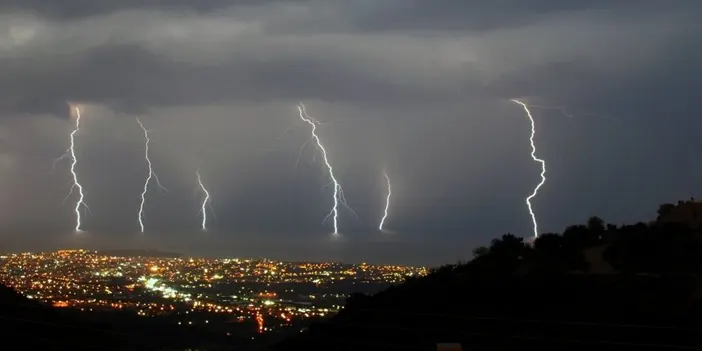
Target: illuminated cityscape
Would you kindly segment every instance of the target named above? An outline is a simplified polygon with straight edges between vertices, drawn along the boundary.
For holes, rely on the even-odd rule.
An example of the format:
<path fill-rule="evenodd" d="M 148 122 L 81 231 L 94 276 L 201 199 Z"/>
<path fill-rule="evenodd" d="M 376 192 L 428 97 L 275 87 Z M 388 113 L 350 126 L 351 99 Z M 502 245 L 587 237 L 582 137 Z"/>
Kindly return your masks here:
<path fill-rule="evenodd" d="M 87 312 L 113 310 L 129 311 L 140 316 L 149 317 L 167 316 L 180 325 L 228 323 L 249 321 L 258 325 L 258 331 L 262 333 L 317 317 L 324 317 L 338 312 L 351 292 L 377 292 L 388 285 L 403 282 L 407 276 L 421 276 L 427 274 L 426 268 L 332 263 L 293 263 L 268 260 L 184 258 L 180 257 L 130 257 L 85 250 L 62 250 L 48 253 L 23 253 L 0 256 L 0 280 L 27 297 L 57 307 L 72 308 Z"/>

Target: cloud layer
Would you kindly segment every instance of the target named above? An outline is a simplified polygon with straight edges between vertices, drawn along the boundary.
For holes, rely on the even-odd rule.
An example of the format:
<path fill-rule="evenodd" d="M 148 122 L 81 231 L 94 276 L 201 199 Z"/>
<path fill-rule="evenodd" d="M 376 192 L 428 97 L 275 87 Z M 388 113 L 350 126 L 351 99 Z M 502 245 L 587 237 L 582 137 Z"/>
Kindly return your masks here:
<path fill-rule="evenodd" d="M 412 243 L 431 234 L 439 245 L 474 245 L 506 231 L 529 234 L 523 199 L 538 179 L 538 167 L 529 162 L 524 117 L 508 100 L 517 97 L 539 106 L 565 106 L 570 119 L 557 109 L 538 109 L 541 153 L 549 162 L 551 177 L 536 207 L 545 229 L 553 230 L 597 212 L 615 221 L 646 219 L 657 203 L 688 194 L 697 167 L 689 161 L 696 145 L 687 137 L 698 122 L 690 120 L 694 106 L 690 91 L 699 87 L 700 25 L 692 15 L 702 7 L 695 1 L 641 1 L 635 7 L 610 1 L 419 1 L 198 1 L 120 1 L 106 2 L 66 0 L 59 5 L 38 1 L 0 1 L 0 120 L 2 131 L 3 226 L 9 237 L 61 237 L 72 226 L 70 210 L 59 205 L 67 186 L 63 165 L 50 175 L 51 159 L 63 152 L 69 128 L 67 101 L 85 105 L 85 129 L 80 136 L 82 174 L 94 214 L 87 219 L 94 237 L 133 237 L 133 203 L 143 179 L 142 146 L 133 118 L 137 113 L 153 132 L 156 170 L 172 192 L 151 194 L 148 213 L 154 233 L 180 232 L 185 239 L 198 226 L 192 180 L 196 166 L 208 170 L 218 217 L 213 222 L 224 239 L 245 237 L 254 242 L 260 237 L 302 241 L 317 237 L 326 230 L 318 221 L 328 209 L 329 194 L 321 190 L 325 177 L 308 148 L 298 168 L 293 165 L 309 130 L 296 120 L 294 103 L 305 100 L 312 115 L 327 123 L 321 127 L 352 204 L 363 220 L 345 219 L 347 230 L 366 241 L 379 236 L 373 231 L 383 189 L 379 171 L 384 165 L 395 170 L 399 191 L 393 224 L 398 228 L 397 240 Z M 685 165 L 682 172 L 661 169 L 666 164 Z M 671 186 L 653 189 L 654 182 L 665 179 Z M 609 198 L 616 188 L 619 199 Z"/>

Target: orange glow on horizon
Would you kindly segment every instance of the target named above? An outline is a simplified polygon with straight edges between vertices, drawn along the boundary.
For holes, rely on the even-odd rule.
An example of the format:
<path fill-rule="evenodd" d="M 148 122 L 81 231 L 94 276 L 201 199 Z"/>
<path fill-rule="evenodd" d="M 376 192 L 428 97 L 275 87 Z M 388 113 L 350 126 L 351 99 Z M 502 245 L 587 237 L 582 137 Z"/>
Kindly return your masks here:
<path fill-rule="evenodd" d="M 64 301 L 54 301 L 52 305 L 57 308 L 64 308 L 69 307 L 69 306 L 68 302 Z"/>

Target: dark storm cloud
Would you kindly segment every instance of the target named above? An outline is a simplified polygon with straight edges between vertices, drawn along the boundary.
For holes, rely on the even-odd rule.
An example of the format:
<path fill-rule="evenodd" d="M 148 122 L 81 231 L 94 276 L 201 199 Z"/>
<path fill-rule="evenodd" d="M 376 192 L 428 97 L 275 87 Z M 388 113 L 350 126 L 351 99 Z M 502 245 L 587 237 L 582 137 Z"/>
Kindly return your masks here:
<path fill-rule="evenodd" d="M 490 2 L 446 1 L 439 4 L 419 1 L 391 2 L 379 5 L 361 1 L 358 6 L 304 2 L 294 3 L 268 2 L 258 7 L 248 4 L 241 14 L 235 9 L 210 18 L 206 14 L 189 19 L 163 3 L 95 2 L 70 1 L 46 7 L 30 2 L 5 3 L 40 9 L 46 14 L 83 13 L 86 20 L 44 21 L 35 34 L 37 44 L 18 44 L 16 53 L 0 57 L 3 67 L 0 77 L 4 104 L 21 112 L 64 114 L 65 101 L 92 101 L 126 112 L 139 112 L 151 106 L 212 103 L 229 100 L 260 101 L 283 99 L 298 100 L 311 98 L 379 103 L 391 101 L 422 101 L 454 99 L 461 95 L 507 98 L 524 91 L 542 94 L 564 91 L 563 86 L 574 80 L 597 85 L 603 81 L 593 79 L 601 67 L 591 67 L 593 59 L 613 66 L 612 70 L 626 67 L 621 52 L 657 50 L 667 36 L 697 28 L 688 19 L 691 2 L 679 2 L 661 11 L 646 1 L 627 13 L 621 3 L 599 2 L 568 2 L 540 1 L 534 4 L 517 1 Z M 227 2 L 196 2 L 193 9 L 225 9 Z M 432 37 L 414 37 L 411 31 L 433 30 Z M 136 12 L 109 15 L 119 9 L 144 10 L 143 15 Z M 546 33 L 551 42 L 541 42 L 537 36 Z M 609 31 L 622 24 L 624 34 Z M 526 36 L 519 36 L 519 26 L 525 26 Z M 588 50 L 599 54 L 589 58 Z M 459 64 L 461 55 L 469 60 Z M 301 11 L 288 11 L 296 5 Z M 511 49 L 514 60 L 506 56 Z"/>
<path fill-rule="evenodd" d="M 94 215 L 85 217 L 87 227 L 114 241 L 136 230 L 135 211 L 144 175 L 142 134 L 130 120 L 136 112 L 153 133 L 152 156 L 157 171 L 172 192 L 166 194 L 150 193 L 147 203 L 147 226 L 157 238 L 187 239 L 198 226 L 196 194 L 192 194 L 194 168 L 201 165 L 215 199 L 214 231 L 256 247 L 276 242 L 275 254 L 287 253 L 290 243 L 313 256 L 318 247 L 302 248 L 308 241 L 325 235 L 328 228 L 319 223 L 329 209 L 329 194 L 320 190 L 324 177 L 318 164 L 305 165 L 312 152 L 304 153 L 301 169 L 293 170 L 299 147 L 310 134 L 306 125 L 295 124 L 294 101 L 309 102 L 310 113 L 326 122 L 320 128 L 349 200 L 362 218 L 358 221 L 345 215 L 340 226 L 353 239 L 378 241 L 374 228 L 384 187 L 376 180 L 380 167 L 388 166 L 396 182 L 396 205 L 391 212 L 391 223 L 402 243 L 339 254 L 350 260 L 389 256 L 409 262 L 411 255 L 433 263 L 450 261 L 468 248 L 507 231 L 528 235 L 530 222 L 522 200 L 537 180 L 537 168 L 528 157 L 525 120 L 521 110 L 508 103 L 508 98 L 522 98 L 534 104 L 566 106 L 575 118 L 564 118 L 558 110 L 537 110 L 539 154 L 549 161 L 549 181 L 535 201 L 536 212 L 545 230 L 556 230 L 597 213 L 616 222 L 649 219 L 656 204 L 686 192 L 681 180 L 698 168 L 679 173 L 674 167 L 689 161 L 682 151 L 699 146 L 686 140 L 700 127 L 693 119 L 696 102 L 689 97 L 700 89 L 701 23 L 694 17 L 702 8 L 698 1 L 443 1 L 402 0 L 386 1 L 25 1 L 0 1 L 0 133 L 8 150 L 0 161 L 4 229 L 34 238 L 72 227 L 70 206 L 58 206 L 70 186 L 64 170 L 48 179 L 45 173 L 53 158 L 65 150 L 70 124 L 47 115 L 68 117 L 67 102 L 83 103 L 90 111 L 78 139 L 81 174 Z"/>
<path fill-rule="evenodd" d="M 0 8 L 9 11 L 25 11 L 48 17 L 64 20 L 72 20 L 126 10 L 189 11 L 205 14 L 231 7 L 273 5 L 307 5 L 319 7 L 331 6 L 358 10 L 367 15 L 367 21 L 359 18 L 359 23 L 372 26 L 367 29 L 391 29 L 404 28 L 415 29 L 425 27 L 448 29 L 483 29 L 495 26 L 509 25 L 510 21 L 536 16 L 546 15 L 565 11 L 603 9 L 627 9 L 649 7 L 662 4 L 660 0 L 638 1 L 634 7 L 630 3 L 601 0 L 583 2 L 575 1 L 541 0 L 527 2 L 510 0 L 485 2 L 472 0 L 446 0 L 435 2 L 427 2 L 419 0 L 395 0 L 369 6 L 369 1 L 357 1 L 355 5 L 343 5 L 341 1 L 277 0 L 237 0 L 233 1 L 215 0 L 190 1 L 184 0 L 134 0 L 112 1 L 68 0 L 58 3 L 54 3 L 38 0 L 2 0 L 0 4 Z M 365 7 L 376 11 L 362 11 Z"/>
<path fill-rule="evenodd" d="M 512 0 L 478 1 L 465 1 L 457 0 L 441 1 L 439 6 L 437 2 L 428 2 L 419 0 L 403 1 L 396 11 L 388 11 L 381 16 L 374 16 L 366 23 L 374 27 L 386 29 L 400 28 L 409 29 L 431 28 L 442 30 L 487 30 L 491 29 L 517 27 L 550 17 L 558 16 L 564 13 L 576 13 L 580 12 L 625 17 L 634 14 L 676 12 L 682 15 L 681 9 L 694 10 L 700 5 L 693 0 L 685 0 L 674 3 L 666 2 L 659 0 L 645 0 L 633 2 L 623 1 L 595 0 L 591 1 L 553 0 L 516 1 Z"/>
<path fill-rule="evenodd" d="M 18 68 L 10 73 L 8 79 L 20 83 L 13 85 L 5 85 L 0 91 L 6 96 L 14 96 L 19 99 L 16 108 L 23 113 L 53 113 L 65 116 L 67 107 L 66 101 L 86 101 L 106 105 L 121 112 L 130 113 L 142 112 L 146 107 L 203 104 L 232 100 L 260 101 L 319 99 L 333 101 L 338 99 L 382 102 L 399 101 L 412 97 L 427 96 L 431 91 L 423 92 L 417 88 L 409 88 L 380 76 L 372 77 L 358 71 L 351 62 L 329 62 L 323 59 L 309 58 L 292 58 L 284 61 L 245 59 L 229 64 L 209 66 L 192 63 L 176 62 L 152 53 L 136 45 L 101 46 L 85 53 L 79 66 L 71 65 L 46 69 L 40 74 L 33 73 L 34 67 L 22 67 L 22 62 L 12 65 Z M 51 59 L 47 59 L 36 66 L 52 67 Z M 376 94 L 368 95 L 366 90 L 368 86 L 372 86 Z M 23 79 L 34 80 L 29 84 L 21 83 Z"/>
<path fill-rule="evenodd" d="M 206 13 L 230 6 L 234 4 L 241 5 L 247 5 L 276 2 L 280 2 L 282 0 L 238 0 L 234 1 L 218 0 L 203 0 L 199 1 L 179 0 L 133 0 L 111 1 L 75 0 L 69 0 L 60 2 L 50 2 L 38 0 L 1 0 L 0 7 L 6 11 L 24 11 L 62 20 L 72 20 L 124 10 L 160 10 L 171 11 L 186 10 Z"/>
<path fill-rule="evenodd" d="M 567 11 L 610 9 L 623 6 L 606 0 L 589 1 L 585 2 L 577 1 L 544 0 L 528 1 L 489 1 L 453 0 L 434 2 L 430 2 L 419 0 L 397 1 L 395 6 L 387 8 L 383 11 L 369 13 L 367 17 L 358 19 L 363 28 L 369 30 L 399 30 L 406 29 L 411 30 L 424 29 L 464 31 L 469 30 L 482 30 L 523 25 L 539 17 L 552 15 Z M 643 2 L 639 2 L 636 6 L 640 6 Z"/>

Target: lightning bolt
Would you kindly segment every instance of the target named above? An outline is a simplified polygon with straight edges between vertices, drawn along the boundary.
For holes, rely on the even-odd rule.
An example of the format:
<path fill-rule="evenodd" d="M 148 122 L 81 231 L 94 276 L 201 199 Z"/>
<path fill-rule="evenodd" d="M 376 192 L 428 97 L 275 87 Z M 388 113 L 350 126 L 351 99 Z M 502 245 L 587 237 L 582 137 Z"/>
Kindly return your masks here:
<path fill-rule="evenodd" d="M 297 170 L 304 151 L 307 146 L 312 139 L 313 138 L 310 138 L 305 141 L 301 147 L 298 152 L 298 157 L 296 160 L 294 169 Z"/>
<path fill-rule="evenodd" d="M 339 235 L 338 226 L 338 217 L 339 213 L 338 208 L 340 203 L 348 209 L 356 216 L 356 213 L 347 205 L 342 187 L 336 178 L 334 174 L 333 168 L 329 162 L 327 152 L 316 132 L 317 126 L 320 122 L 309 116 L 306 112 L 305 105 L 299 102 L 298 109 L 300 118 L 311 126 L 311 139 L 316 143 L 317 147 L 321 152 L 326 169 L 328 170 L 330 181 L 329 185 L 333 186 L 333 206 L 329 213 L 325 218 L 323 222 L 326 222 L 330 217 L 333 221 L 334 230 L 333 235 Z"/>
<path fill-rule="evenodd" d="M 56 164 L 61 161 L 67 158 L 70 158 L 71 155 L 70 150 L 70 146 L 69 148 L 65 150 L 63 154 L 57 158 L 52 162 L 52 165 L 50 173 L 53 173 L 56 167 Z"/>
<path fill-rule="evenodd" d="M 78 190 L 79 197 L 75 205 L 74 210 L 76 217 L 76 221 L 75 232 L 81 232 L 81 207 L 89 211 L 89 207 L 84 201 L 84 195 L 83 188 L 79 181 L 75 168 L 77 164 L 77 158 L 75 152 L 75 134 L 80 131 L 80 121 L 81 117 L 79 108 L 75 107 L 76 115 L 76 120 L 75 129 L 70 134 L 70 146 L 63 155 L 54 161 L 54 166 L 59 161 L 68 157 L 71 159 L 70 172 L 72 175 L 73 183 L 69 192 L 64 201 L 73 194 L 74 189 Z"/>
<path fill-rule="evenodd" d="M 535 122 L 526 104 L 513 98 L 511 101 L 522 106 L 530 121 L 531 125 L 531 129 L 530 142 L 532 150 L 531 152 L 531 156 L 534 161 L 541 164 L 541 175 L 540 173 L 541 181 L 534 189 L 531 195 L 526 198 L 526 203 L 532 219 L 533 225 L 534 238 L 538 237 L 538 225 L 537 220 L 532 208 L 531 200 L 537 195 L 539 190 L 546 182 L 546 165 L 545 160 L 541 159 L 536 156 L 536 148 L 534 140 L 536 132 Z"/>
<path fill-rule="evenodd" d="M 565 106 L 550 106 L 536 105 L 530 104 L 531 109 L 532 108 L 539 108 L 547 110 L 556 110 L 560 111 L 563 115 L 569 118 L 575 118 L 575 116 L 567 111 Z"/>
<path fill-rule="evenodd" d="M 141 201 L 138 214 L 138 220 L 142 234 L 145 230 L 143 219 L 144 209 L 146 194 L 148 190 L 148 187 L 152 179 L 155 181 L 160 190 L 167 191 L 167 190 L 160 182 L 158 176 L 154 173 L 149 155 L 149 147 L 150 139 L 148 134 L 148 130 L 144 126 L 138 117 L 135 118 L 137 122 L 143 131 L 145 140 L 145 151 L 144 155 L 146 162 L 148 166 L 148 175 L 145 180 L 143 190 L 141 194 Z"/>
<path fill-rule="evenodd" d="M 392 193 L 392 188 L 390 179 L 386 171 L 384 169 L 383 174 L 387 184 L 387 193 L 384 211 L 384 214 L 381 220 L 379 225 L 379 229 L 380 231 L 384 231 L 384 224 L 388 216 L 388 212 L 390 204 L 390 200 Z"/>
<path fill-rule="evenodd" d="M 208 191 L 203 184 L 200 173 L 198 168 L 196 172 L 197 177 L 197 181 L 201 190 L 205 196 L 202 203 L 200 212 L 202 215 L 202 220 L 201 227 L 203 231 L 207 231 L 207 206 L 210 205 L 210 195 Z"/>

